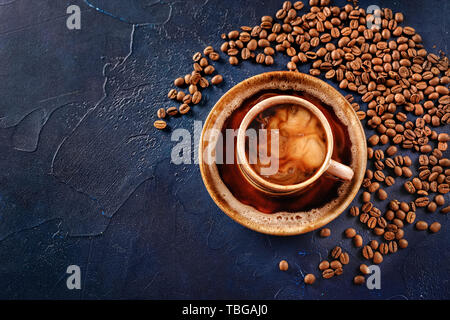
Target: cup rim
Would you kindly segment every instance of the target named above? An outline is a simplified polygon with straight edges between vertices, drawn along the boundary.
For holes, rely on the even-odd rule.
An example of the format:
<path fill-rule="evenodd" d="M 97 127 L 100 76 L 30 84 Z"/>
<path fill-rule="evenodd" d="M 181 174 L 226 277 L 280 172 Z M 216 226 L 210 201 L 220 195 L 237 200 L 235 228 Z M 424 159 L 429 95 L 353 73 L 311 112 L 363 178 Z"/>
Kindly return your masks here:
<path fill-rule="evenodd" d="M 300 97 L 285 95 L 279 95 L 262 100 L 249 110 L 243 119 L 238 129 L 236 149 L 239 168 L 246 179 L 256 187 L 262 191 L 273 194 L 288 195 L 302 190 L 309 186 L 319 179 L 325 172 L 328 168 L 330 164 L 334 146 L 334 140 L 331 128 L 327 119 L 320 109 L 310 102 Z M 276 184 L 266 180 L 261 176 L 249 165 L 245 151 L 245 132 L 250 124 L 256 117 L 261 112 L 277 105 L 290 103 L 302 106 L 314 114 L 319 120 L 325 131 L 327 139 L 327 153 L 324 161 L 317 171 L 308 179 L 297 184 L 285 185 Z"/>

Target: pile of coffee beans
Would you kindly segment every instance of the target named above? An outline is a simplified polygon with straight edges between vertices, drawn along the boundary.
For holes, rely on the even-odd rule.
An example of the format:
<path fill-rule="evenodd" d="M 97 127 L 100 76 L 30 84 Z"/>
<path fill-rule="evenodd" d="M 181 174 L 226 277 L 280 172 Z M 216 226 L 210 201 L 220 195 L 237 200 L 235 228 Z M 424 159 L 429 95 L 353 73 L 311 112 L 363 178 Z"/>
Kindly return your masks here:
<path fill-rule="evenodd" d="M 300 64 L 310 63 L 310 75 L 323 77 L 337 82 L 340 88 L 358 94 L 367 107 L 366 111 L 362 110 L 351 93 L 346 96 L 362 122 L 376 132 L 368 137 L 368 167 L 362 186 L 362 206 L 349 208 L 351 213 L 382 242 L 373 239 L 364 244 L 363 238 L 351 227 L 344 232 L 345 237 L 352 239 L 354 246 L 361 249 L 361 256 L 375 264 L 381 264 L 386 256 L 408 246 L 404 226 L 415 222 L 417 208 L 425 207 L 432 213 L 440 206 L 445 206 L 445 196 L 448 192 L 450 175 L 449 160 L 442 155 L 447 150 L 448 134 L 439 134 L 432 128 L 450 124 L 450 99 L 448 85 L 450 81 L 447 56 L 430 53 L 423 47 L 421 37 L 414 28 L 402 25 L 404 18 L 403 13 L 393 13 L 388 7 L 370 15 L 362 8 L 349 4 L 343 7 L 331 6 L 329 1 L 310 0 L 309 12 L 299 13 L 306 6 L 300 1 L 295 2 L 285 1 L 274 17 L 263 16 L 259 25 L 253 27 L 245 26 L 222 35 L 224 41 L 220 50 L 229 56 L 229 64 L 236 65 L 247 60 L 266 65 L 272 65 L 276 53 L 287 54 L 290 58 L 286 69 L 296 72 Z M 383 201 L 388 200 L 389 194 L 385 189 L 392 187 L 400 178 L 413 179 L 404 183 L 404 188 L 408 193 L 417 195 L 416 199 L 410 202 L 390 201 L 386 210 L 375 206 L 375 200 Z M 343 263 L 336 254 L 342 249 L 336 246 L 332 252 L 333 261 L 322 261 L 319 266 L 323 278 L 327 279 L 343 273 Z M 420 153 L 418 177 L 414 177 L 413 160 L 407 155 L 399 155 L 400 148 Z M 437 221 L 429 226 L 425 221 L 419 221 L 415 226 L 417 230 L 428 230 L 433 233 L 439 231 L 440 225 Z M 354 284 L 363 284 L 368 270 L 367 265 L 363 264 L 359 267 L 362 274 L 354 277 Z M 327 228 L 320 230 L 320 237 L 328 237 L 332 232 Z M 368 27 L 368 23 L 374 23 L 378 15 L 381 24 Z M 433 200 L 428 199 L 431 192 L 437 193 Z M 445 214 L 450 210 L 448 206 L 440 210 Z"/>
<path fill-rule="evenodd" d="M 318 268 L 322 273 L 322 278 L 327 279 L 343 274 L 344 270 L 344 266 L 350 262 L 349 254 L 343 251 L 341 247 L 337 246 L 330 252 L 331 261 L 327 260 L 320 261 Z"/>
<path fill-rule="evenodd" d="M 296 72 L 301 64 L 308 64 L 310 75 L 319 76 L 337 83 L 340 89 L 351 92 L 346 97 L 361 121 L 372 133 L 368 138 L 368 166 L 362 186 L 362 205 L 350 208 L 349 214 L 370 230 L 377 239 L 369 239 L 366 243 L 354 228 L 345 229 L 344 236 L 352 240 L 355 247 L 360 248 L 361 257 L 375 264 L 383 263 L 384 257 L 408 246 L 405 234 L 408 225 L 415 224 L 415 230 L 427 230 L 431 233 L 439 232 L 441 226 L 437 221 L 429 225 L 424 221 L 416 221 L 416 216 L 424 213 L 422 207 L 429 212 L 439 211 L 446 215 L 450 210 L 445 198 L 450 189 L 450 161 L 446 156 L 449 138 L 448 133 L 439 133 L 434 129 L 450 124 L 450 98 L 448 85 L 450 81 L 449 59 L 443 54 L 429 53 L 422 44 L 422 38 L 413 27 L 403 25 L 404 15 L 386 7 L 369 14 L 354 1 L 342 7 L 332 5 L 330 0 L 310 0 L 308 9 L 302 1 L 285 1 L 274 16 L 262 16 L 257 26 L 243 26 L 222 34 L 223 43 L 219 50 L 227 55 L 230 65 L 237 65 L 245 61 L 271 66 L 279 53 L 291 57 L 286 69 Z M 189 105 L 200 102 L 201 93 L 194 100 L 193 95 L 209 85 L 204 76 L 210 72 L 207 57 L 214 61 L 219 59 L 219 55 L 210 46 L 205 51 L 194 55 L 194 72 L 174 81 L 175 86 L 189 86 L 189 95 L 173 89 L 169 92 L 169 98 L 178 100 L 188 106 L 178 109 L 174 107 L 159 110 L 155 128 L 164 129 L 166 125 L 162 118 L 189 111 Z M 343 273 L 343 265 L 349 262 L 348 255 L 338 246 L 331 251 L 332 261 L 322 261 L 318 266 L 323 278 L 327 279 Z M 388 189 L 403 179 L 409 179 L 403 185 L 405 196 L 414 195 L 414 201 L 401 201 L 389 198 Z M 356 285 L 365 283 L 364 276 L 369 273 L 367 265 L 360 264 L 360 273 L 352 280 Z M 401 149 L 420 154 L 418 159 L 402 154 Z M 305 283 L 312 284 L 315 280 L 314 275 L 308 274 L 304 279 Z M 327 228 L 320 230 L 320 236 L 328 237 L 332 232 Z M 222 77 L 216 76 L 210 81 L 216 85 L 222 81 Z M 386 207 L 376 206 L 377 202 L 389 201 Z M 362 109 L 353 95 L 359 98 L 366 107 Z"/>
<path fill-rule="evenodd" d="M 159 119 L 154 122 L 154 127 L 158 129 L 163 130 L 167 128 L 167 123 L 164 119 L 169 116 L 183 115 L 189 112 L 192 105 L 196 105 L 201 102 L 202 96 L 201 90 L 209 87 L 210 83 L 214 85 L 218 85 L 223 82 L 223 77 L 221 75 L 217 74 L 213 76 L 216 70 L 214 66 L 210 64 L 210 61 L 216 61 L 220 59 L 219 53 L 215 52 L 212 46 L 208 46 L 203 50 L 203 54 L 200 52 L 196 52 L 193 56 L 193 71 L 183 77 L 176 78 L 173 83 L 178 89 L 171 89 L 168 93 L 168 98 L 177 101 L 182 104 L 178 107 L 173 106 L 166 109 L 162 108 L 157 110 L 157 116 Z M 211 76 L 210 81 L 205 77 Z M 187 92 L 180 89 L 187 88 Z"/>

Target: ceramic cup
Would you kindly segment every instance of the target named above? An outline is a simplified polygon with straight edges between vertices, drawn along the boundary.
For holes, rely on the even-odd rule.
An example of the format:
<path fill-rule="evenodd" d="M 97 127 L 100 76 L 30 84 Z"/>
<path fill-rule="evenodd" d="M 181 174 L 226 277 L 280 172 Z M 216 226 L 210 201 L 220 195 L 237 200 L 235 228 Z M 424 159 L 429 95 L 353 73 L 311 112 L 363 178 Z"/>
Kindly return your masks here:
<path fill-rule="evenodd" d="M 295 96 L 279 95 L 261 101 L 251 108 L 246 115 L 240 125 L 237 136 L 237 157 L 239 167 L 245 178 L 255 187 L 268 194 L 277 196 L 292 195 L 300 192 L 306 189 L 316 181 L 325 172 L 342 180 L 349 181 L 353 178 L 354 173 L 351 168 L 332 159 L 334 140 L 332 131 L 329 122 L 320 110 L 310 102 L 304 99 Z M 301 183 L 290 185 L 281 185 L 270 182 L 258 174 L 254 170 L 250 165 L 246 155 L 245 147 L 247 130 L 252 121 L 262 112 L 270 108 L 286 104 L 299 106 L 309 111 L 318 118 L 326 134 L 326 142 L 327 150 L 324 162 L 314 174 L 309 178 Z"/>

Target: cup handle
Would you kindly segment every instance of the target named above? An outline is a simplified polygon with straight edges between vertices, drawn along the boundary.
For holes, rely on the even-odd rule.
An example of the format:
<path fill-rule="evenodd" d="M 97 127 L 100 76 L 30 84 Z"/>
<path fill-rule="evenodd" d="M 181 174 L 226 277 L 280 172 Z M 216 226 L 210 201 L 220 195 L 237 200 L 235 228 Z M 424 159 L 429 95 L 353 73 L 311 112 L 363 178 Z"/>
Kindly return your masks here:
<path fill-rule="evenodd" d="M 326 172 L 338 178 L 343 180 L 348 181 L 352 180 L 354 173 L 352 169 L 350 167 L 333 160 L 330 160 L 330 165 Z"/>

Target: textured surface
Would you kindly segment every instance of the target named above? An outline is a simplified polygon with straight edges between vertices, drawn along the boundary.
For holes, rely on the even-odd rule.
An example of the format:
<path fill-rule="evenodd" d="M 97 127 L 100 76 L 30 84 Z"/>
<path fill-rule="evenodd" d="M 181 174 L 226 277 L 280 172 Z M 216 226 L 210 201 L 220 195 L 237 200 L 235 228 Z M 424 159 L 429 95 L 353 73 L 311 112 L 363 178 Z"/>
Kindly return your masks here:
<path fill-rule="evenodd" d="M 190 72 L 192 53 L 210 44 L 219 48 L 220 34 L 242 25 L 255 25 L 261 15 L 274 13 L 281 5 L 281 1 L 179 1 L 61 0 L 0 0 L 0 257 L 0 298 L 251 298 L 274 299 L 363 298 L 450 298 L 450 284 L 448 215 L 419 213 L 428 222 L 439 220 L 443 225 L 441 232 L 433 236 L 407 228 L 406 235 L 410 243 L 409 248 L 386 258 L 382 266 L 382 291 L 352 286 L 351 280 L 361 260 L 360 255 L 340 233 L 349 225 L 357 225 L 345 213 L 331 224 L 332 236 L 324 241 L 314 233 L 286 238 L 271 237 L 248 230 L 233 222 L 217 208 L 206 192 L 196 165 L 175 165 L 170 163 L 171 133 L 156 132 L 152 126 L 156 108 L 168 105 L 166 94 L 175 76 Z M 450 5 L 447 1 L 360 1 L 363 7 L 373 4 L 403 11 L 409 24 L 420 32 L 429 51 L 448 50 L 448 20 Z M 287 58 L 282 56 L 269 68 L 245 63 L 234 69 L 221 61 L 215 65 L 225 79 L 223 85 L 205 90 L 205 97 L 190 116 L 171 120 L 169 127 L 193 129 L 193 120 L 204 120 L 216 100 L 233 85 L 250 76 L 269 70 L 284 70 Z M 302 274 L 317 271 L 317 264 L 337 242 L 350 251 L 351 261 L 340 278 L 317 282 L 313 287 L 303 287 Z M 72 32 L 66 28 L 66 9 L 69 4 L 78 4 L 81 8 L 82 30 Z M 80 265 L 82 274 L 82 291 L 66 289 L 66 267 L 72 264 Z M 277 265 L 280 259 L 289 260 L 291 267 L 287 273 L 278 272 Z M 411 200 L 397 185 L 389 193 L 399 198 Z M 366 240 L 370 234 L 357 224 Z"/>

